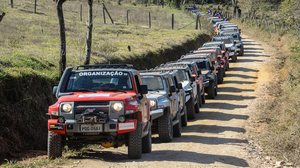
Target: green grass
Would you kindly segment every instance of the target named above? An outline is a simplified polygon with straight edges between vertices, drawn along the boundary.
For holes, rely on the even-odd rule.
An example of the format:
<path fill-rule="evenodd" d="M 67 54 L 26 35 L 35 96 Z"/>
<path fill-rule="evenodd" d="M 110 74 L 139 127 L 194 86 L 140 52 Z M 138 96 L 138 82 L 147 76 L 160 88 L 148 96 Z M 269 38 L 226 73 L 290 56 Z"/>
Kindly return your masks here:
<path fill-rule="evenodd" d="M 103 23 L 102 11 L 100 10 L 102 6 L 95 1 L 94 8 L 94 23 L 92 53 L 91 59 L 93 63 L 109 62 L 111 58 L 123 58 L 140 56 L 150 51 L 155 52 L 161 49 L 169 48 L 174 45 L 179 45 L 189 39 L 195 38 L 201 32 L 194 29 L 195 25 L 194 23 L 195 19 L 183 11 L 166 7 L 164 8 L 153 6 L 146 7 L 144 6 L 125 4 L 119 6 L 114 3 L 109 3 L 106 5 L 115 22 L 113 26 L 107 17 L 108 24 Z M 21 75 L 24 73 L 33 73 L 45 75 L 52 78 L 57 76 L 57 69 L 59 57 L 59 43 L 58 22 L 55 7 L 55 3 L 51 1 L 39 1 L 38 14 L 33 14 L 33 1 L 29 0 L 15 1 L 14 8 L 10 8 L 8 4 L 1 3 L 0 9 L 6 12 L 6 16 L 0 24 L 0 63 L 1 67 L 0 76 L 11 75 Z M 84 63 L 85 53 L 85 46 L 87 6 L 83 3 L 83 21 L 80 21 L 79 13 L 80 5 L 79 1 L 67 1 L 64 6 L 67 40 L 67 65 L 70 66 Z M 175 16 L 175 30 L 171 30 L 171 16 L 172 12 Z M 152 28 L 148 29 L 148 13 L 151 12 L 152 18 Z M 130 9 L 129 16 L 129 26 L 126 25 L 126 11 Z M 188 24 L 192 24 L 186 28 L 180 29 Z M 128 46 L 132 49 L 130 53 L 128 50 Z"/>

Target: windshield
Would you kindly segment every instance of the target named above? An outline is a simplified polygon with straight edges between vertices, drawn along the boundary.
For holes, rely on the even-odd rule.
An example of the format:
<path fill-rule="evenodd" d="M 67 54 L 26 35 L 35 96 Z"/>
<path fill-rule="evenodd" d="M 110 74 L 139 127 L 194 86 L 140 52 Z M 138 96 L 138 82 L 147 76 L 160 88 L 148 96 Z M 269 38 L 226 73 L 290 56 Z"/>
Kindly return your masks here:
<path fill-rule="evenodd" d="M 204 70 L 208 69 L 207 65 L 205 61 L 200 61 L 202 62 L 197 62 L 197 65 L 199 69 Z"/>
<path fill-rule="evenodd" d="M 230 33 L 226 34 L 227 33 L 223 34 L 226 35 L 233 36 L 231 37 L 235 40 L 238 40 L 239 38 L 240 37 L 236 34 L 228 34 Z"/>
<path fill-rule="evenodd" d="M 226 44 L 232 44 L 233 43 L 231 39 L 229 38 L 213 38 L 213 41 L 223 41 L 225 45 Z"/>
<path fill-rule="evenodd" d="M 151 91 L 164 90 L 162 78 L 158 76 L 142 76 L 141 79 L 142 79 L 142 83 L 147 85 L 148 86 L 148 90 Z"/>
<path fill-rule="evenodd" d="M 220 47 L 220 45 L 218 44 L 204 44 L 203 47 Z"/>
<path fill-rule="evenodd" d="M 179 81 L 177 82 L 182 82 L 188 80 L 186 72 L 183 70 L 178 70 L 178 73 L 176 74 Z"/>
<path fill-rule="evenodd" d="M 83 91 L 89 91 L 108 90 L 133 90 L 132 83 L 130 76 L 128 72 L 120 71 L 84 71 L 82 72 L 72 72 L 68 80 L 66 91 L 68 92 Z"/>

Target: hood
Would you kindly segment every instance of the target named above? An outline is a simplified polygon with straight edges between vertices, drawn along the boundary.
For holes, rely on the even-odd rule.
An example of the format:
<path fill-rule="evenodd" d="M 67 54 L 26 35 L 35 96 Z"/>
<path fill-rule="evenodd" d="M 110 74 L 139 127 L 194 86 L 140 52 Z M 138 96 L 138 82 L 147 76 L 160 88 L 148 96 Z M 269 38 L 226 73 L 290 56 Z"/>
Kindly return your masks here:
<path fill-rule="evenodd" d="M 86 101 L 111 101 L 124 100 L 128 98 L 136 96 L 136 93 L 132 91 L 124 92 L 116 92 L 101 91 L 93 93 L 89 92 L 90 93 L 82 92 L 77 92 L 70 95 L 61 96 L 58 100 L 58 102 L 67 102 Z"/>
<path fill-rule="evenodd" d="M 156 99 L 165 95 L 166 95 L 166 91 L 149 91 L 147 95 L 147 98 L 152 99 Z"/>
<path fill-rule="evenodd" d="M 225 44 L 226 49 L 227 48 L 229 48 L 233 47 L 234 44 Z"/>
<path fill-rule="evenodd" d="M 209 70 L 202 70 L 202 73 L 205 77 L 209 72 Z"/>

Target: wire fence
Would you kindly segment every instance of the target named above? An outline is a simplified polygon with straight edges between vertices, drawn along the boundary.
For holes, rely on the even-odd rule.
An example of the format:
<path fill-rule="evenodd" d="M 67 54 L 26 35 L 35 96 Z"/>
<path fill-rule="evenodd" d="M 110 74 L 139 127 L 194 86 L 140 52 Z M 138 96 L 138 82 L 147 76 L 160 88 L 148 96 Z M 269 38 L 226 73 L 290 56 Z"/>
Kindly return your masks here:
<path fill-rule="evenodd" d="M 189 29 L 195 29 L 197 26 L 199 30 L 203 27 L 202 18 L 197 19 L 196 17 L 186 17 L 187 15 L 180 14 L 180 13 L 170 9 L 163 10 L 161 6 L 156 6 L 154 5 L 146 7 L 142 6 L 138 7 L 132 6 L 114 5 L 110 3 L 105 3 L 105 4 L 101 1 L 95 1 L 93 8 L 94 8 L 93 15 L 95 24 L 102 25 L 100 24 L 125 25 L 131 25 L 151 28 L 162 29 L 172 29 L 176 30 Z M 27 14 L 47 15 L 48 16 L 55 15 L 55 3 L 51 1 L 39 0 L 2 0 L 0 3 L 0 10 L 2 9 L 6 10 L 10 8 L 21 11 Z M 87 15 L 87 6 L 85 2 L 79 0 L 77 1 L 66 1 L 64 4 L 64 9 L 65 19 L 68 19 L 76 21 L 85 22 Z M 9 15 L 11 13 L 5 13 Z"/>

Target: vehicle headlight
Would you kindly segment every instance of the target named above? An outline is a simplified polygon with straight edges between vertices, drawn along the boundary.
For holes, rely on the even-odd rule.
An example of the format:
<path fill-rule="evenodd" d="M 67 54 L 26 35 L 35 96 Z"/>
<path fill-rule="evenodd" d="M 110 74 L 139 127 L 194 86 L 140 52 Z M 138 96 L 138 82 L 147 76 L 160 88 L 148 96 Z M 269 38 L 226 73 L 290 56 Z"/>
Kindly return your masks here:
<path fill-rule="evenodd" d="M 156 102 L 154 100 L 150 100 L 150 106 L 151 108 L 156 106 Z"/>
<path fill-rule="evenodd" d="M 119 102 L 114 102 L 114 104 L 113 102 L 111 106 L 114 111 L 119 112 L 122 110 L 123 110 L 124 106 L 123 103 Z"/>
<path fill-rule="evenodd" d="M 64 104 L 60 107 L 62 107 L 62 112 L 68 113 L 72 112 L 73 106 L 71 103 L 67 103 L 65 104 Z"/>

